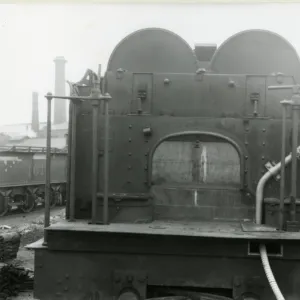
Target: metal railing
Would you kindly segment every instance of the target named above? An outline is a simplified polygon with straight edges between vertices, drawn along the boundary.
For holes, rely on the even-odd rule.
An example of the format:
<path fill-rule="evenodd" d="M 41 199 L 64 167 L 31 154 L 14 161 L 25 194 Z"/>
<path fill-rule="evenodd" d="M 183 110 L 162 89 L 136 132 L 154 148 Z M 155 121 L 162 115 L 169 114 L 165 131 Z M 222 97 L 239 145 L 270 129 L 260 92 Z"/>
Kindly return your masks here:
<path fill-rule="evenodd" d="M 69 222 L 75 222 L 75 178 L 76 148 L 77 110 L 79 102 L 86 101 L 90 101 L 92 105 L 92 184 L 92 205 L 91 224 L 96 224 L 97 220 L 97 194 L 98 172 L 98 129 L 99 107 L 100 102 L 104 102 L 104 161 L 103 176 L 104 180 L 103 185 L 103 224 L 108 224 L 108 207 L 109 153 L 109 114 L 108 103 L 111 98 L 109 94 L 102 94 L 101 91 L 100 81 L 101 77 L 101 67 L 99 64 L 98 78 L 93 81 L 93 86 L 90 96 L 57 96 L 49 93 L 45 96 L 47 100 L 47 140 L 46 163 L 45 201 L 45 209 L 44 228 L 50 227 L 50 203 L 51 191 L 50 187 L 51 177 L 50 173 L 51 151 L 51 105 L 52 99 L 70 100 L 71 108 L 71 122 L 70 120 L 71 130 L 69 140 L 70 157 L 68 169 L 69 195 Z M 44 232 L 44 245 L 47 245 L 47 234 L 45 229 Z"/>
<path fill-rule="evenodd" d="M 291 220 L 287 222 L 292 226 L 298 227 L 296 219 L 296 208 L 297 186 L 297 158 L 299 158 L 299 153 L 297 153 L 298 145 L 299 123 L 300 97 L 300 85 L 280 85 L 278 86 L 269 86 L 268 89 L 270 90 L 274 90 L 291 89 L 293 92 L 293 97 L 289 100 L 285 100 L 281 101 L 282 107 L 282 137 L 281 160 L 281 167 L 280 190 L 280 195 L 279 218 L 279 229 L 283 231 L 284 223 L 284 211 L 285 189 L 285 173 L 286 147 L 286 134 L 287 128 L 286 124 L 287 120 L 287 112 L 288 108 L 291 108 L 292 114 L 292 140 L 291 163 L 291 186 L 290 203 L 291 207 L 290 214 Z"/>

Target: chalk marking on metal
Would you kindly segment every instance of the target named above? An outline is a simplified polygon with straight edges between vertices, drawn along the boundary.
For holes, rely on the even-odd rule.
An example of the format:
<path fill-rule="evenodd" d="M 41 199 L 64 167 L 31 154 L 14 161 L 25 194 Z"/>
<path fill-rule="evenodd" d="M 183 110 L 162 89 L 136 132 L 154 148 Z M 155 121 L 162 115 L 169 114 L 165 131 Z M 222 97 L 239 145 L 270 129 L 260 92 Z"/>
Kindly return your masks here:
<path fill-rule="evenodd" d="M 203 146 L 203 150 L 201 154 L 201 165 L 203 165 L 203 182 L 205 183 L 207 179 L 207 150 L 206 146 Z"/>
<path fill-rule="evenodd" d="M 197 206 L 198 204 L 198 192 L 196 189 L 194 192 L 194 205 Z"/>

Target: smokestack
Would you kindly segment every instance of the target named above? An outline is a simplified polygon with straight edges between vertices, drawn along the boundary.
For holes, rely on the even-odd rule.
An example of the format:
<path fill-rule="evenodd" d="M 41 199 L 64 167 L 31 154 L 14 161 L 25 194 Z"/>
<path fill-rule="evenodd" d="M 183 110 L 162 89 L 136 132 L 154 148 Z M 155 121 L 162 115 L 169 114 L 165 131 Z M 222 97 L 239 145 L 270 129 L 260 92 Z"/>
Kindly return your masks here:
<path fill-rule="evenodd" d="M 32 95 L 32 116 L 31 129 L 36 133 L 38 133 L 39 129 L 39 116 L 38 99 L 38 94 L 37 92 L 33 92 Z"/>
<path fill-rule="evenodd" d="M 66 61 L 64 57 L 60 56 L 54 59 L 55 65 L 55 95 L 60 96 L 65 96 L 65 65 Z M 54 102 L 54 124 L 61 124 L 66 122 L 66 101 L 61 99 L 55 99 Z"/>

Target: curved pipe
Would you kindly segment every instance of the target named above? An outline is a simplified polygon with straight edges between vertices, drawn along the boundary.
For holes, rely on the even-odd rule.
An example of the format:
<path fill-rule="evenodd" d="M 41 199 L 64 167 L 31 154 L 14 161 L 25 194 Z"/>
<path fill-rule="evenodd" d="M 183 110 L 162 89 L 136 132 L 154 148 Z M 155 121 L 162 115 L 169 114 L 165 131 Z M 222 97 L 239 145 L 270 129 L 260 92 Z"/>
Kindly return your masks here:
<path fill-rule="evenodd" d="M 281 162 L 269 169 L 267 173 L 261 178 L 257 186 L 256 193 L 256 224 L 262 224 L 263 197 L 263 193 L 264 189 L 266 183 L 272 176 L 277 175 L 281 168 Z M 260 254 L 264 270 L 269 283 L 277 300 L 285 300 L 279 288 L 275 279 L 269 263 L 266 247 L 264 244 L 260 244 Z M 285 166 L 292 161 L 292 153 L 285 157 Z M 298 154 L 300 151 L 300 145 L 297 149 Z"/>
<path fill-rule="evenodd" d="M 262 225 L 262 214 L 263 200 L 263 196 L 264 188 L 266 183 L 272 176 L 277 175 L 281 168 L 281 162 L 280 162 L 268 170 L 262 177 L 259 182 L 257 186 L 256 193 L 256 223 L 260 225 L 261 223 Z M 286 165 L 291 162 L 292 156 L 290 153 L 285 159 L 285 165 Z M 297 151 L 300 151 L 300 147 L 298 147 Z"/>

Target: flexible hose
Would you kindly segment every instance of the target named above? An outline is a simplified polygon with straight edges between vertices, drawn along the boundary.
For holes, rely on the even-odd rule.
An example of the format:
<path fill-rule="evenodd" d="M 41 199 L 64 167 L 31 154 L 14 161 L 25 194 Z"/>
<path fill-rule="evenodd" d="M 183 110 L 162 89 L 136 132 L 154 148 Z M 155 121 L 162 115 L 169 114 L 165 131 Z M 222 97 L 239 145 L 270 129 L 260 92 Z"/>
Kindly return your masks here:
<path fill-rule="evenodd" d="M 275 296 L 277 300 L 285 300 L 279 288 L 275 279 L 269 263 L 269 259 L 268 259 L 266 247 L 264 244 L 260 244 L 260 254 L 264 270 L 269 283 Z"/>
<path fill-rule="evenodd" d="M 259 182 L 257 186 L 256 193 L 256 224 L 262 224 L 262 220 L 263 198 L 263 193 L 266 182 L 273 176 L 277 174 L 280 170 L 282 166 L 280 162 L 274 166 L 270 169 L 269 169 L 267 173 L 263 175 Z M 266 247 L 264 244 L 260 244 L 260 254 L 264 270 L 269 283 L 274 294 L 277 300 L 285 300 L 279 288 L 275 279 L 269 263 Z M 290 153 L 285 159 L 285 165 L 290 164 L 292 157 Z M 299 159 L 300 153 L 300 145 L 297 149 L 297 156 Z"/>

